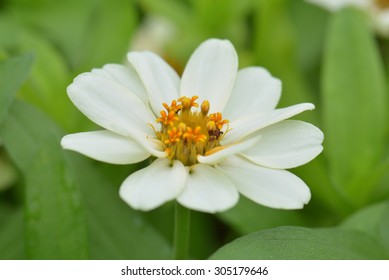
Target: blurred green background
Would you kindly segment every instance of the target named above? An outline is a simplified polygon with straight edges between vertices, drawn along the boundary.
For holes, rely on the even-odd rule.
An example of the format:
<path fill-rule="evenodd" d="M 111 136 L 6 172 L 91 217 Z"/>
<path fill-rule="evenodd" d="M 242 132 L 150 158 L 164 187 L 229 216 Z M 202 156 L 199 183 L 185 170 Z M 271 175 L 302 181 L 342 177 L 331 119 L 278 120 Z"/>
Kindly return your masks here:
<path fill-rule="evenodd" d="M 158 209 L 147 213 L 132 210 L 118 196 L 119 185 L 132 172 L 146 165 L 147 161 L 136 165 L 116 166 L 97 162 L 78 154 L 60 149 L 60 139 L 65 134 L 96 129 L 95 125 L 81 114 L 67 98 L 66 88 L 77 75 L 108 63 L 124 63 L 127 51 L 147 49 L 157 52 L 181 73 L 190 55 L 201 42 L 210 37 L 227 38 L 233 43 L 239 55 L 240 68 L 256 65 L 265 67 L 283 82 L 282 98 L 278 108 L 304 102 L 313 102 L 317 109 L 297 117 L 315 124 L 325 132 L 324 152 L 317 158 L 303 167 L 291 170 L 309 185 L 313 200 L 302 210 L 290 211 L 270 209 L 256 204 L 243 197 L 234 209 L 215 215 L 192 212 L 191 226 L 190 259 L 206 259 L 222 246 L 242 236 L 216 253 L 213 258 L 315 259 L 389 259 L 389 223 L 388 78 L 389 40 L 375 35 L 365 14 L 355 9 L 345 9 L 333 15 L 302 0 L 133 0 L 75 0 L 61 1 L 39 0 L 0 0 L 0 259 L 169 259 L 172 255 L 172 246 L 174 203 L 169 203 Z"/>

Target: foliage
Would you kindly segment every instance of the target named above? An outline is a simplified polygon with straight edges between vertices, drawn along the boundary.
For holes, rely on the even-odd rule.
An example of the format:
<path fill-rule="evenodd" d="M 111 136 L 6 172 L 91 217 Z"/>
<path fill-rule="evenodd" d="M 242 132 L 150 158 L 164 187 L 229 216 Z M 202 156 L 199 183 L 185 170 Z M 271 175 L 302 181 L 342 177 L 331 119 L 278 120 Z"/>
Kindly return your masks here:
<path fill-rule="evenodd" d="M 76 0 L 57 2 L 46 0 L 37 1 L 9 0 L 0 2 L 0 259 L 167 259 L 172 258 L 173 204 L 169 203 L 149 213 L 138 212 L 129 208 L 118 196 L 119 184 L 130 174 L 149 163 L 121 166 L 114 166 L 97 162 L 61 148 L 60 139 L 65 134 L 93 129 L 94 125 L 77 111 L 66 95 L 66 88 L 76 75 L 108 63 L 124 63 L 126 54 L 133 46 L 144 22 L 151 17 L 163 18 L 175 27 L 172 36 L 158 51 L 180 73 L 189 55 L 200 42 L 209 37 L 227 38 L 236 46 L 241 66 L 262 65 L 283 82 L 282 107 L 301 102 L 315 102 L 316 110 L 302 115 L 303 119 L 313 123 L 325 132 L 324 153 L 306 165 L 292 170 L 308 184 L 312 193 L 312 202 L 302 210 L 289 211 L 272 209 L 258 205 L 243 197 L 233 209 L 214 215 L 192 212 L 190 258 L 199 259 L 389 259 L 389 176 L 388 131 L 389 127 L 388 78 L 389 39 L 376 37 L 362 11 L 350 8 L 331 14 L 302 0 L 295 1 L 171 0 L 108 1 Z"/>

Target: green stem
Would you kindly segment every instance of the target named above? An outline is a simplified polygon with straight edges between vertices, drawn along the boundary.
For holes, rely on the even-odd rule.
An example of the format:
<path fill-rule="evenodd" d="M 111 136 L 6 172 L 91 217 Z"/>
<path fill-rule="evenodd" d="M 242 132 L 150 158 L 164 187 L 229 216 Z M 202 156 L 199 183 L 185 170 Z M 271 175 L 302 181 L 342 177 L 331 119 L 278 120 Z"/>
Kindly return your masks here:
<path fill-rule="evenodd" d="M 189 242 L 190 222 L 190 210 L 182 206 L 176 201 L 175 210 L 175 218 L 174 241 L 173 247 L 174 253 L 174 259 L 179 260 L 187 259 Z"/>

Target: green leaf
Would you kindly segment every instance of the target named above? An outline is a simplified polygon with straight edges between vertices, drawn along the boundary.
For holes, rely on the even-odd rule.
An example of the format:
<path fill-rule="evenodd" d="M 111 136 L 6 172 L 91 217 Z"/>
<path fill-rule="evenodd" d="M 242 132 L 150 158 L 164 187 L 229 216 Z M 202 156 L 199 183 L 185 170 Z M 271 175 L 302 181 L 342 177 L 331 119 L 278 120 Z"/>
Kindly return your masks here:
<path fill-rule="evenodd" d="M 52 117 L 66 130 L 76 130 L 81 127 L 85 127 L 85 121 L 75 109 L 66 94 L 66 87 L 78 73 L 90 70 L 95 67 L 99 67 L 106 63 L 122 62 L 127 51 L 131 34 L 134 29 L 137 18 L 133 7 L 133 3 L 125 0 L 103 1 L 88 0 L 84 1 L 71 0 L 71 1 L 58 2 L 46 1 L 32 5 L 11 2 L 5 7 L 9 8 L 0 19 L 0 49 L 10 50 L 14 53 L 22 52 L 27 49 L 35 54 L 36 60 L 31 77 L 21 91 L 23 99 L 37 106 Z M 71 74 L 70 68 L 76 72 Z"/>
<path fill-rule="evenodd" d="M 71 77 L 66 62 L 58 50 L 42 37 L 27 32 L 23 32 L 14 43 L 18 45 L 21 50 L 28 49 L 33 51 L 36 58 L 36 62 L 32 70 L 31 76 L 21 90 L 20 95 L 26 101 L 37 106 L 49 115 L 64 128 L 69 129 L 76 121 L 74 115 L 75 109 L 66 94 L 66 86 L 70 83 Z"/>
<path fill-rule="evenodd" d="M 382 168 L 382 175 L 379 179 L 376 186 L 372 199 L 374 201 L 379 201 L 383 199 L 389 199 L 389 158 L 388 158 L 382 162 L 380 167 Z"/>
<path fill-rule="evenodd" d="M 298 227 L 282 227 L 273 229 L 261 231 L 244 236 L 224 246 L 211 256 L 211 259 L 296 259 L 304 260 L 329 259 L 339 260 L 344 259 L 384 259 L 385 255 L 379 244 L 369 236 L 362 233 L 350 230 L 335 229 L 331 228 L 325 229 L 313 229 Z"/>
<path fill-rule="evenodd" d="M 241 196 L 237 205 L 228 211 L 223 212 L 218 215 L 223 221 L 235 230 L 242 235 L 269 228 L 285 225 L 292 225 L 305 226 L 306 224 L 301 210 L 292 211 L 288 211 L 277 209 L 273 209 L 259 205 L 246 198 Z M 253 215 L 255 212 L 255 218 Z"/>
<path fill-rule="evenodd" d="M 34 160 L 26 173 L 26 201 L 25 205 L 26 217 L 27 253 L 30 258 L 35 259 L 85 259 L 88 255 L 88 251 L 86 229 L 81 201 L 80 193 L 67 162 L 64 159 L 63 153 L 59 145 L 59 138 L 54 136 L 48 136 L 44 141 L 37 152 L 34 156 Z"/>
<path fill-rule="evenodd" d="M 364 14 L 357 10 L 351 9 L 345 9 L 336 14 L 332 19 L 325 48 L 322 82 L 323 94 L 323 117 L 325 133 L 325 150 L 331 176 L 337 187 L 347 193 L 356 205 L 361 205 L 367 200 L 375 182 L 372 175 L 383 152 L 385 133 L 387 126 L 385 83 L 383 67 L 369 25 L 365 20 Z"/>
<path fill-rule="evenodd" d="M 125 0 L 97 1 L 89 0 L 93 4 L 88 20 L 88 28 L 76 50 L 70 55 L 74 56 L 75 52 L 80 54 L 79 61 L 79 66 L 76 72 L 88 71 L 92 68 L 101 66 L 107 63 L 120 63 L 125 59 L 131 36 L 136 27 L 138 19 L 135 11 L 133 2 Z M 69 30 L 70 36 L 65 38 L 65 40 L 72 40 L 71 34 L 73 30 Z M 67 24 L 68 20 L 66 16 L 63 23 Z M 81 13 L 79 17 L 83 18 L 85 14 Z M 80 2 L 75 0 L 77 4 Z M 78 7 L 74 5 L 76 9 Z"/>
<path fill-rule="evenodd" d="M 191 3 L 193 7 L 194 19 L 197 25 L 197 30 L 202 33 L 202 36 L 206 38 L 213 37 L 229 38 L 231 40 L 235 43 L 243 41 L 244 37 L 247 36 L 247 28 L 244 16 L 248 12 L 251 5 L 251 1 L 245 0 L 238 1 L 230 0 L 215 0 L 211 1 L 205 0 L 192 0 Z"/>
<path fill-rule="evenodd" d="M 300 1 L 289 1 L 291 6 L 291 19 L 295 28 L 297 51 L 299 64 L 304 71 L 304 75 L 309 85 L 313 87 L 312 91 L 317 97 L 319 94 L 319 75 L 321 63 L 322 51 L 325 40 L 325 36 L 327 23 L 330 13 L 324 9 L 306 1 L 302 0 Z"/>
<path fill-rule="evenodd" d="M 25 259 L 25 252 L 23 234 L 23 216 L 22 209 L 12 209 L 4 205 L 0 205 L 0 260 L 6 260 Z"/>
<path fill-rule="evenodd" d="M 7 114 L 7 112 L 16 93 L 26 79 L 30 71 L 32 65 L 33 57 L 30 53 L 26 55 L 10 58 L 4 61 L 0 62 L 0 125 Z"/>
<path fill-rule="evenodd" d="M 89 229 L 90 251 L 92 259 L 168 259 L 172 257 L 171 246 L 146 220 L 142 218 L 142 213 L 133 210 L 119 198 L 119 189 L 120 183 L 114 182 L 108 179 L 109 175 L 104 172 L 96 163 L 72 152 L 67 152 L 73 154 L 71 158 L 72 167 L 75 171 L 81 186 L 83 197 L 85 203 L 87 220 Z M 134 171 L 134 166 L 124 167 L 128 169 L 127 175 Z"/>
<path fill-rule="evenodd" d="M 310 95 L 309 90 L 303 78 L 302 72 L 298 65 L 297 50 L 296 33 L 290 14 L 290 1 L 286 0 L 277 0 L 269 1 L 265 0 L 255 1 L 256 14 L 255 19 L 256 32 L 254 39 L 255 54 L 259 65 L 265 67 L 270 71 L 272 75 L 280 79 L 283 85 L 283 91 L 279 107 L 289 106 L 298 103 L 315 101 L 314 95 Z M 315 112 L 312 112 L 302 117 L 310 121 L 315 121 Z"/>
<path fill-rule="evenodd" d="M 15 169 L 5 156 L 1 147 L 0 148 L 0 192 L 6 189 L 12 185 L 16 180 L 17 174 L 16 176 L 16 171 Z M 1 141 L 0 144 L 1 146 Z"/>
<path fill-rule="evenodd" d="M 326 162 L 324 158 L 324 154 L 322 154 L 307 164 L 294 169 L 293 172 L 302 179 L 310 188 L 312 195 L 312 200 L 318 201 L 324 207 L 328 207 L 331 211 L 323 213 L 323 209 L 319 210 L 327 218 L 334 219 L 337 223 L 352 213 L 354 209 L 352 201 L 340 190 L 334 185 L 329 176 L 326 166 Z M 314 213 L 315 216 L 320 213 Z M 320 226 L 326 226 L 325 224 Z M 317 217 L 315 217 L 316 221 Z"/>
<path fill-rule="evenodd" d="M 16 101 L 10 114 L 0 131 L 0 135 L 4 140 L 5 147 L 16 164 L 26 175 L 27 199 L 31 200 L 31 204 L 26 203 L 27 211 L 26 219 L 27 241 L 31 252 L 36 256 L 35 250 L 43 251 L 39 258 L 78 258 L 85 257 L 85 248 L 89 247 L 91 259 L 165 259 L 171 257 L 171 248 L 169 243 L 142 218 L 141 213 L 133 210 L 120 199 L 118 193 L 119 184 L 114 180 L 109 179 L 114 176 L 105 172 L 93 161 L 87 159 L 83 156 L 66 151 L 62 152 L 59 146 L 60 139 L 53 137 L 53 133 L 57 135 L 59 129 L 46 117 L 27 105 Z M 43 243 L 38 249 L 38 243 L 34 244 L 34 240 L 43 241 L 41 237 L 50 235 L 49 244 L 66 252 L 53 252 Z M 134 166 L 127 167 L 116 167 L 121 170 L 127 168 L 128 175 L 134 171 Z M 31 222 L 37 217 L 42 221 L 39 228 Z M 74 243 L 67 248 L 60 247 L 72 239 Z M 84 226 L 87 226 L 88 239 L 85 238 Z M 65 234 L 65 229 L 70 232 L 58 239 L 59 234 Z M 85 240 L 89 240 L 89 246 L 82 244 Z M 79 210 L 84 207 L 85 217 Z M 37 209 L 41 211 L 41 217 L 36 213 Z M 37 189 L 27 190 L 33 186 Z M 74 188 L 79 185 L 81 190 Z M 47 257 L 46 253 L 54 254 Z M 55 215 L 59 219 L 52 219 Z"/>
<path fill-rule="evenodd" d="M 44 142 L 48 137 L 50 135 L 59 134 L 59 130 L 54 123 L 40 112 L 30 105 L 19 100 L 15 100 L 10 110 L 9 114 L 0 128 L 0 135 L 3 139 L 3 143 L 12 160 L 23 172 L 28 170 L 34 159 L 34 157 L 42 147 Z"/>
<path fill-rule="evenodd" d="M 351 216 L 340 225 L 340 227 L 346 229 L 350 229 L 362 232 L 376 239 L 382 246 L 385 250 L 387 255 L 389 256 L 389 224 L 388 220 L 389 214 L 389 201 L 387 201 L 365 207 Z"/>
<path fill-rule="evenodd" d="M 15 101 L 0 131 L 6 148 L 10 156 L 25 175 L 25 222 L 26 252 L 27 258 L 34 259 L 84 259 L 88 257 L 88 251 L 87 234 L 80 192 L 59 143 L 58 131 L 55 126 L 42 115 L 26 104 Z M 20 150 L 26 151 L 24 155 Z"/>
<path fill-rule="evenodd" d="M 126 53 L 131 35 L 137 21 L 137 15 L 134 9 L 134 1 L 120 0 L 103 1 L 89 0 L 80 1 L 76 0 L 69 0 L 67 1 L 44 1 L 31 5 L 18 1 L 12 1 L 6 6 L 10 12 L 9 13 L 16 22 L 26 25 L 29 29 L 32 26 L 39 31 L 39 35 L 43 37 L 48 38 L 64 53 L 69 63 L 76 72 L 90 71 L 91 67 L 99 67 L 103 64 L 108 63 L 119 62 L 123 60 Z"/>
<path fill-rule="evenodd" d="M 70 73 L 65 61 L 57 49 L 53 46 L 43 37 L 20 24 L 15 19 L 4 17 L 0 19 L 0 46 L 15 53 L 23 53 L 27 51 L 32 52 L 35 58 L 35 63 L 31 70 L 31 75 L 20 91 L 20 96 L 25 100 L 43 110 L 52 117 L 65 128 L 70 128 L 76 121 L 74 117 L 75 109 L 65 94 L 67 85 L 71 82 Z"/>

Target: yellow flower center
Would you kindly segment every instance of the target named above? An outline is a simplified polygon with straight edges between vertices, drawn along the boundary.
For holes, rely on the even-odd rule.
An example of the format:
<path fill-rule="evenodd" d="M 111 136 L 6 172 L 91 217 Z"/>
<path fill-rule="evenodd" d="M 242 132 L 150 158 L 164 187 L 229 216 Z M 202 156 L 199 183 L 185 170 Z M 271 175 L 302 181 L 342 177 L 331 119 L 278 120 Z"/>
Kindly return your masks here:
<path fill-rule="evenodd" d="M 223 131 L 223 127 L 228 124 L 228 120 L 223 120 L 221 112 L 217 112 L 212 114 L 208 114 L 210 107 L 210 103 L 206 100 L 202 103 L 200 109 L 192 109 L 200 107 L 196 101 L 199 96 L 194 96 L 190 98 L 186 97 L 181 97 L 177 100 L 173 100 L 170 106 L 165 103 L 162 104 L 165 109 L 160 112 L 160 116 L 156 121 L 161 124 L 160 131 L 155 131 L 157 137 L 161 142 L 169 158 L 181 161 L 184 165 L 189 166 L 197 163 L 197 155 L 206 155 L 211 153 L 221 147 L 220 141 L 228 130 Z"/>
<path fill-rule="evenodd" d="M 378 8 L 383 9 L 388 9 L 389 7 L 389 0 L 375 0 L 375 3 Z"/>

